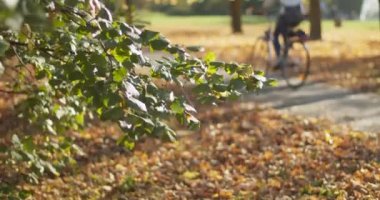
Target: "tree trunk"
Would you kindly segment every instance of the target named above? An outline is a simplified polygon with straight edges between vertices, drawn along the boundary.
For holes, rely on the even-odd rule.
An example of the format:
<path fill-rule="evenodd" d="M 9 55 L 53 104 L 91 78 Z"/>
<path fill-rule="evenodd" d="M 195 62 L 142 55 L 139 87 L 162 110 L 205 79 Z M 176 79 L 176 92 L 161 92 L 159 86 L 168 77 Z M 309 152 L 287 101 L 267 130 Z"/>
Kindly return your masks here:
<path fill-rule="evenodd" d="M 310 0 L 310 38 L 313 40 L 317 40 L 322 39 L 321 17 L 321 11 L 320 4 L 320 0 Z"/>
<path fill-rule="evenodd" d="M 127 10 L 127 23 L 129 24 L 133 24 L 134 22 L 133 14 L 134 10 L 133 0 L 126 0 Z"/>
<path fill-rule="evenodd" d="M 241 0 L 231 0 L 230 3 L 230 10 L 231 20 L 232 32 L 235 33 L 242 33 L 241 15 Z"/>

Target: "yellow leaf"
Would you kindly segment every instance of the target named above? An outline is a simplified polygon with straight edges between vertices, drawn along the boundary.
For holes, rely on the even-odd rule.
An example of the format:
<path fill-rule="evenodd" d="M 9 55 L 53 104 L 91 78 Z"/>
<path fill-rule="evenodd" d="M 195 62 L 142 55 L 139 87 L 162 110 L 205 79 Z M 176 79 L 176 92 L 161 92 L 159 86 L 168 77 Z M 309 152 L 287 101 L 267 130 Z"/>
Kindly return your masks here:
<path fill-rule="evenodd" d="M 367 138 L 367 135 L 365 133 L 357 131 L 351 131 L 349 134 L 351 138 L 355 139 L 362 140 Z"/>
<path fill-rule="evenodd" d="M 209 170 L 208 176 L 210 179 L 215 180 L 219 180 L 223 179 L 223 178 L 219 172 L 215 170 L 211 170 L 210 172 Z"/>
<path fill-rule="evenodd" d="M 184 178 L 192 180 L 192 179 L 196 179 L 200 175 L 199 172 L 193 171 L 185 171 L 182 175 Z"/>
<path fill-rule="evenodd" d="M 265 151 L 267 152 L 264 152 L 263 158 L 266 160 L 268 160 L 272 159 L 273 155 L 273 153 L 269 151 Z"/>
<path fill-rule="evenodd" d="M 269 179 L 268 182 L 268 186 L 276 188 L 281 188 L 281 182 L 275 179 Z"/>
<path fill-rule="evenodd" d="M 233 197 L 233 191 L 224 189 L 221 190 L 217 193 L 213 195 L 213 198 L 226 199 L 232 199 Z"/>
<path fill-rule="evenodd" d="M 329 131 L 325 131 L 325 141 L 329 143 L 329 144 L 333 144 L 333 139 Z"/>

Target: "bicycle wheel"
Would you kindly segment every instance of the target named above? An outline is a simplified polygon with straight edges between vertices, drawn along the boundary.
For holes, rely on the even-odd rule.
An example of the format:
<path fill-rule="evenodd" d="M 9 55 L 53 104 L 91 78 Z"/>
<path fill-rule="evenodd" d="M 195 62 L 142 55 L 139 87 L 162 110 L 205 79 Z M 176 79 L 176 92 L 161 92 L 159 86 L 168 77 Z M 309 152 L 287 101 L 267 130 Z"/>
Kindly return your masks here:
<path fill-rule="evenodd" d="M 253 47 L 253 51 L 251 59 L 254 68 L 260 70 L 267 72 L 269 68 L 269 63 L 272 58 L 272 55 L 270 43 L 264 36 L 258 38 L 257 39 Z"/>
<path fill-rule="evenodd" d="M 305 44 L 306 43 L 300 42 L 294 42 L 289 45 L 287 51 L 287 55 L 285 59 L 284 65 L 282 67 L 282 74 L 288 86 L 294 89 L 296 89 L 300 87 L 305 83 L 310 71 L 310 55 L 308 49 Z"/>

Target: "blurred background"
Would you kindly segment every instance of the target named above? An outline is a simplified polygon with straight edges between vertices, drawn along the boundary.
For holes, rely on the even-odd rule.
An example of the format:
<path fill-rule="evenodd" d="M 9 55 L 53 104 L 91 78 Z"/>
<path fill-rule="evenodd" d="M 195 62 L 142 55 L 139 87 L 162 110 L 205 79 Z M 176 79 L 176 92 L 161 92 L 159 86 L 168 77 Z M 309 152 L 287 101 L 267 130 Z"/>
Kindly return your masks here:
<path fill-rule="evenodd" d="M 235 61 L 254 65 L 256 61 L 252 60 L 253 48 L 256 38 L 264 32 L 269 27 L 274 27 L 278 10 L 275 5 L 272 10 L 264 14 L 262 6 L 263 0 L 237 0 L 233 1 L 211 0 L 117 0 L 108 2 L 117 12 L 124 12 L 128 21 L 163 33 L 168 39 L 175 43 L 188 46 L 199 45 L 205 47 L 206 51 L 214 51 L 218 60 Z M 303 22 L 300 27 L 311 35 L 309 36 L 314 40 L 308 43 L 312 59 L 312 79 L 336 84 L 356 90 L 364 91 L 379 92 L 380 84 L 380 71 L 379 67 L 380 43 L 379 0 L 303 0 L 304 6 L 309 18 Z"/>

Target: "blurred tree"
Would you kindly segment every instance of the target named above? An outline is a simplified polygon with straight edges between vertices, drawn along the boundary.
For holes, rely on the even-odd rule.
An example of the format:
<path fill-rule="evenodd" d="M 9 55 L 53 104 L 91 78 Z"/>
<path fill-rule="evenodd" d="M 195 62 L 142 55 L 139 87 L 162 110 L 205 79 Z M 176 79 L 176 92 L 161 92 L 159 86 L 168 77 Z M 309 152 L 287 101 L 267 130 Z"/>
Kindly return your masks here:
<path fill-rule="evenodd" d="M 340 12 L 341 12 L 344 14 L 345 18 L 356 19 L 357 19 L 360 13 L 361 5 L 362 7 L 363 0 L 334 0 L 334 2 L 338 7 Z"/>
<path fill-rule="evenodd" d="M 314 40 L 318 40 L 322 38 L 322 33 L 321 35 L 322 30 L 321 25 L 321 15 L 320 0 L 310 0 L 309 16 L 310 20 L 310 38 Z"/>
<path fill-rule="evenodd" d="M 247 14 L 257 14 L 259 15 L 263 14 L 262 3 L 264 2 L 261 0 L 244 0 L 243 5 L 243 10 L 245 10 Z"/>
<path fill-rule="evenodd" d="M 190 6 L 193 14 L 210 15 L 224 15 L 228 14 L 229 1 L 211 0 L 206 0 L 208 1 L 202 0 L 204 1 L 195 0 Z"/>
<path fill-rule="evenodd" d="M 134 20 L 133 13 L 135 8 L 133 0 L 126 0 L 127 10 L 127 21 L 129 24 L 133 24 Z"/>
<path fill-rule="evenodd" d="M 241 15 L 241 9 L 242 1 L 240 0 L 231 0 L 230 3 L 230 12 L 231 18 L 232 32 L 235 33 L 242 33 Z"/>

